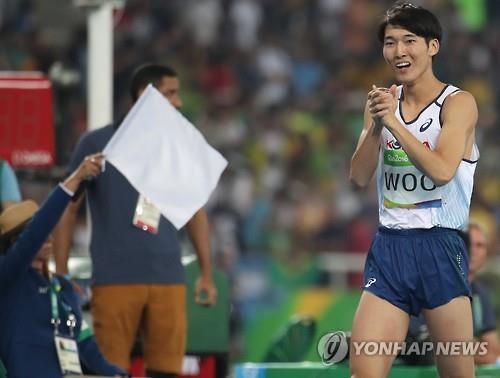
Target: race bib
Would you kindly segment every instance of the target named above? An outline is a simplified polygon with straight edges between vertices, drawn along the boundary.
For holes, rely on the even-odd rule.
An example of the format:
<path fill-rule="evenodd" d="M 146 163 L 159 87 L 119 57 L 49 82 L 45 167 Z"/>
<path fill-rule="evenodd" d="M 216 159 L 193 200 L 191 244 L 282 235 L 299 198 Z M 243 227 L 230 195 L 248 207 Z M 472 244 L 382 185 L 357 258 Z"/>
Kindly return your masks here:
<path fill-rule="evenodd" d="M 429 208 L 436 208 L 442 206 L 442 201 L 441 188 L 437 187 L 432 181 L 415 167 L 407 155 L 404 150 L 384 150 L 384 170 L 383 183 L 384 205 L 387 208 L 406 208 L 410 209 Z"/>

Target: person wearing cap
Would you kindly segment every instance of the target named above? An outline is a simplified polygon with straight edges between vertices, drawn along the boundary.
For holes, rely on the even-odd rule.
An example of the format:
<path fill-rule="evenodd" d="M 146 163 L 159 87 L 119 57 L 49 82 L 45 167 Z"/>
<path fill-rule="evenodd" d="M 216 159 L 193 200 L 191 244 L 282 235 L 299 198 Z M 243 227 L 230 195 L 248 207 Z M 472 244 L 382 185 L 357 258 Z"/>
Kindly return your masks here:
<path fill-rule="evenodd" d="M 478 354 L 474 356 L 476 364 L 492 364 L 496 363 L 500 366 L 500 341 L 497 331 L 495 310 L 493 305 L 489 287 L 484 281 L 476 275 L 487 262 L 488 256 L 488 234 L 481 224 L 474 222 L 470 222 L 468 232 L 469 264 L 469 282 L 471 283 L 472 299 L 473 330 L 475 339 L 482 342 L 486 342 L 486 354 L 482 355 Z"/>
<path fill-rule="evenodd" d="M 34 201 L 28 200 L 12 205 L 0 214 L 0 356 L 10 378 L 52 378 L 61 377 L 67 373 L 81 373 L 80 360 L 86 368 L 98 374 L 112 376 L 126 376 L 125 372 L 108 362 L 102 355 L 89 329 L 82 320 L 78 297 L 71 284 L 62 277 L 50 274 L 47 265 L 52 248 L 51 232 L 80 184 L 86 177 L 95 177 L 100 173 L 103 156 L 98 154 L 88 156 L 66 180 L 54 189 L 40 208 Z"/>

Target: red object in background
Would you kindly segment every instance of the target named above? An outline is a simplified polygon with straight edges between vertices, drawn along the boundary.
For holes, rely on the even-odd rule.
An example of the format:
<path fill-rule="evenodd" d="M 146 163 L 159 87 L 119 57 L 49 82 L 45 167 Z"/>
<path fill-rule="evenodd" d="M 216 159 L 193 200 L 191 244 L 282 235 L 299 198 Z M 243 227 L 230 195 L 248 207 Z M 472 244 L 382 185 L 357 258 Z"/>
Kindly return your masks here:
<path fill-rule="evenodd" d="M 0 157 L 8 161 L 15 168 L 28 168 L 49 167 L 54 164 L 55 156 L 54 128 L 53 119 L 53 106 L 51 84 L 47 77 L 37 72 L 0 72 Z"/>
<path fill-rule="evenodd" d="M 130 367 L 129 372 L 130 373 L 132 377 L 136 377 L 145 376 L 145 374 L 144 361 L 142 357 L 135 357 L 133 358 L 132 358 Z"/>

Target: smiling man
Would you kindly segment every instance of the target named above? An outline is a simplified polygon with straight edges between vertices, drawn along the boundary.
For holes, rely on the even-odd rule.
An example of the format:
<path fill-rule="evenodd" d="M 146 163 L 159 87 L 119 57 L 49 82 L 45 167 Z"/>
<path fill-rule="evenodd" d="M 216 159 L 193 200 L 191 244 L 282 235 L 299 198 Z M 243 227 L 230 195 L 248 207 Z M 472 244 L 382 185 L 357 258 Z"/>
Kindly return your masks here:
<path fill-rule="evenodd" d="M 368 255 L 365 268 L 365 287 L 353 322 L 352 341 L 404 341 L 406 334 L 410 315 L 424 314 L 434 341 L 473 341 L 467 250 L 458 232 L 467 228 L 474 173 L 479 153 L 475 144 L 475 127 L 478 115 L 475 101 L 471 94 L 440 81 L 433 73 L 433 60 L 440 50 L 442 31 L 438 19 L 426 9 L 408 4 L 396 3 L 385 15 L 379 27 L 378 36 L 383 45 L 383 55 L 400 86 L 392 85 L 389 89 L 373 87 L 369 93 L 365 109 L 364 126 L 351 162 L 350 179 L 356 186 L 367 187 L 376 169 L 379 198 L 379 229 Z M 351 370 L 354 377 L 387 377 L 395 355 L 369 356 L 361 353 L 351 355 Z M 436 359 L 440 376 L 471 377 L 475 374 L 473 356 L 458 354 L 453 356 L 441 355 Z"/>

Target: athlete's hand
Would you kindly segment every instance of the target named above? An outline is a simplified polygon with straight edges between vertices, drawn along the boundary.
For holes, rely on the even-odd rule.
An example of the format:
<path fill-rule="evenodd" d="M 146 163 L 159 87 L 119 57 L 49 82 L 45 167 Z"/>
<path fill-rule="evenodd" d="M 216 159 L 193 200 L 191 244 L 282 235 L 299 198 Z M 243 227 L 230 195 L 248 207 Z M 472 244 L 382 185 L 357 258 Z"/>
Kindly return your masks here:
<path fill-rule="evenodd" d="M 377 88 L 374 84 L 371 90 L 368 95 L 368 108 L 376 125 L 379 126 L 383 125 L 387 125 L 390 117 L 395 117 L 395 113 L 397 108 L 397 89 L 396 85 L 392 85 L 389 89 L 383 88 Z"/>

